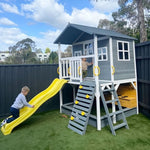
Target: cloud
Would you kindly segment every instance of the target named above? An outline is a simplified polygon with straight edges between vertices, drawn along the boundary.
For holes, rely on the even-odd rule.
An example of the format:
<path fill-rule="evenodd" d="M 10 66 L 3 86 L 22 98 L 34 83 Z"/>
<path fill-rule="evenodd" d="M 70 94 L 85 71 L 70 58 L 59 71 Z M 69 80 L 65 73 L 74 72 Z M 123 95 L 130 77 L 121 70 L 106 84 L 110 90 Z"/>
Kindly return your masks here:
<path fill-rule="evenodd" d="M 3 25 L 13 26 L 17 26 L 17 24 L 16 24 L 12 21 L 7 18 L 3 17 L 4 18 L 0 18 L 0 24 Z"/>
<path fill-rule="evenodd" d="M 2 3 L 1 1 L 0 6 L 4 11 L 11 13 L 20 14 L 21 14 L 18 10 L 18 8 L 14 5 L 10 5 L 6 3 Z"/>
<path fill-rule="evenodd" d="M 72 12 L 70 22 L 73 23 L 81 24 L 89 26 L 97 26 L 100 19 L 105 19 L 110 17 L 108 16 L 107 16 L 104 14 L 102 14 L 94 10 L 91 10 L 87 8 L 81 9 L 81 10 L 74 8 Z"/>
<path fill-rule="evenodd" d="M 34 20 L 39 22 L 46 23 L 53 26 L 53 27 L 57 27 L 59 28 L 66 25 L 66 22 L 69 22 L 70 18 L 69 14 L 66 13 L 62 4 L 58 4 L 55 0 L 34 0 L 34 1 L 28 4 L 22 4 L 22 8 L 26 13 L 27 17 L 34 19 Z"/>
<path fill-rule="evenodd" d="M 102 0 L 104 1 L 100 0 L 96 0 L 98 1 L 92 0 L 90 1 L 95 10 L 96 10 L 102 13 L 111 13 L 117 10 L 118 10 L 119 6 L 118 4 L 118 0 L 110 0 L 112 1 L 108 0 Z"/>
<path fill-rule="evenodd" d="M 99 19 L 105 19 L 110 17 L 110 15 L 106 15 L 101 13 L 94 9 L 92 9 L 84 8 L 80 10 L 76 8 L 73 8 L 72 13 L 70 14 L 66 12 L 64 6 L 56 0 L 35 0 L 27 4 L 22 4 L 22 9 L 25 13 L 27 17 L 31 18 L 36 21 L 39 22 L 46 23 L 56 28 L 62 29 L 69 22 L 74 23 L 78 23 L 82 24 L 87 25 L 97 26 L 98 24 Z"/>
<path fill-rule="evenodd" d="M 26 38 L 30 38 L 34 41 L 36 42 L 37 48 L 42 48 L 42 50 L 44 50 L 48 47 L 52 50 L 57 50 L 57 45 L 54 45 L 53 43 L 56 38 L 60 33 L 61 32 L 60 30 L 52 31 L 50 30 L 46 32 L 41 32 L 42 37 L 41 38 L 33 37 L 35 36 L 30 36 L 24 33 L 18 28 L 12 28 L 0 27 L 0 31 L 1 35 L 0 38 L 0 42 L 1 48 L 0 46 L 0 51 L 8 50 L 8 47 L 11 46 L 15 45 L 17 42 L 21 40 Z M 61 47 L 63 48 L 63 49 L 67 47 L 65 46 Z"/>

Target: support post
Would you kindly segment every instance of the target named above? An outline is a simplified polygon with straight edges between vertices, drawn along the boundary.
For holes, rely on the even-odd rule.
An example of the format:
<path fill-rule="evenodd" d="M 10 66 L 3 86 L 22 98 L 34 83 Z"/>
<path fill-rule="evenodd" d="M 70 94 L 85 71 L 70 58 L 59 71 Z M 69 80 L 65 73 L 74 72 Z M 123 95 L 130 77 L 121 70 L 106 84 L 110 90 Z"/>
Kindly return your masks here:
<path fill-rule="evenodd" d="M 133 40 L 133 47 L 134 61 L 135 72 L 136 84 L 136 94 L 137 108 L 137 114 L 139 114 L 139 109 L 138 96 L 138 89 L 137 76 L 137 71 L 136 62 L 135 49 L 135 42 Z"/>
<path fill-rule="evenodd" d="M 97 76 L 95 76 L 96 90 L 95 94 L 96 98 L 96 103 L 97 117 L 97 130 L 101 130 L 101 121 L 100 106 L 100 98 L 99 83 L 99 77 Z M 98 57 L 97 42 L 97 37 L 98 36 L 94 35 L 94 56 L 95 54 L 94 60 L 95 58 L 94 65 L 97 66 L 98 66 Z M 94 71 L 96 71 L 95 69 Z"/>
<path fill-rule="evenodd" d="M 110 54 L 110 63 L 111 77 L 111 81 L 114 82 L 114 74 L 112 74 L 113 70 L 112 66 L 113 67 L 114 67 L 113 58 L 113 54 L 112 43 L 112 39 L 110 36 L 109 40 L 109 44 Z M 112 112 L 115 112 L 116 111 L 116 107 L 115 102 L 112 102 Z M 116 123 L 116 116 L 114 113 L 113 118 L 113 123 Z M 114 99 L 113 94 L 111 94 L 112 99 Z"/>
<path fill-rule="evenodd" d="M 62 79 L 62 72 L 61 59 L 61 45 L 59 42 L 58 47 L 58 52 L 59 66 L 59 79 Z M 60 113 L 62 113 L 63 97 L 62 92 L 62 91 L 61 89 L 59 93 L 60 103 Z"/>
<path fill-rule="evenodd" d="M 75 89 L 75 85 L 73 85 L 73 99 L 75 102 L 76 94 Z"/>

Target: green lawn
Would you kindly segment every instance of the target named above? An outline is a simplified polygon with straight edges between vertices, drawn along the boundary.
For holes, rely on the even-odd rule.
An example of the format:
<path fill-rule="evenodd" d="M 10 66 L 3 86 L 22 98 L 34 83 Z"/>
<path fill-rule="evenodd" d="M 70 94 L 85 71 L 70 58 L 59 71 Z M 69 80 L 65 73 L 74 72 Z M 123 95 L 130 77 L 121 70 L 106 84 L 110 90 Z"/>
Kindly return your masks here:
<path fill-rule="evenodd" d="M 108 127 L 102 129 L 102 131 L 96 131 L 96 128 L 88 126 L 87 130 L 86 135 L 82 136 L 75 133 L 67 128 L 69 118 L 63 118 L 61 114 L 57 111 L 50 112 L 36 115 L 33 116 L 16 128 L 14 130 L 9 136 L 5 136 L 0 132 L 0 150 L 150 150 L 150 120 L 142 115 L 135 115 L 131 117 L 127 118 L 128 123 L 131 130 L 127 130 L 123 128 L 117 131 L 117 136 L 113 136 L 110 132 Z"/>

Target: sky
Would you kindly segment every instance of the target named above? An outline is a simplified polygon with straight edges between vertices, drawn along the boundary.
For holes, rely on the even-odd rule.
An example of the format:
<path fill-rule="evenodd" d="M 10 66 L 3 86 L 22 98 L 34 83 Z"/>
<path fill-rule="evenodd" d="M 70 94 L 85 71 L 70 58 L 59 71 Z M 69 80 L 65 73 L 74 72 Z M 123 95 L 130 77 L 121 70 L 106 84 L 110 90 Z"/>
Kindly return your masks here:
<path fill-rule="evenodd" d="M 118 0 L 98 0 L 98 3 L 94 0 L 0 0 L 0 51 L 4 51 L 8 50 L 8 47 L 15 45 L 19 41 L 26 38 L 32 38 L 36 43 L 37 48 L 41 48 L 44 51 L 48 47 L 53 51 L 57 50 L 57 45 L 53 44 L 54 40 L 58 37 L 68 23 L 72 23 L 84 25 L 97 27 L 98 23 L 100 19 L 107 19 L 112 20 L 112 12 L 116 11 L 119 7 L 117 1 Z"/>

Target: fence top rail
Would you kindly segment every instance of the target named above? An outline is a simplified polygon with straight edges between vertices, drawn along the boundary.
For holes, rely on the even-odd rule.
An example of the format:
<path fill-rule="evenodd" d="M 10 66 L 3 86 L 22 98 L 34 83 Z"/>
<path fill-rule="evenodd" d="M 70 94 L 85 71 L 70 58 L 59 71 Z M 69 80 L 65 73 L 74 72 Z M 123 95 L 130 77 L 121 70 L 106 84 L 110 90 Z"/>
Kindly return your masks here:
<path fill-rule="evenodd" d="M 135 47 L 146 46 L 146 45 L 150 45 L 150 41 L 146 41 L 148 42 L 139 43 L 135 45 Z"/>
<path fill-rule="evenodd" d="M 18 67 L 31 66 L 58 66 L 58 64 L 0 64 L 0 67 Z"/>

